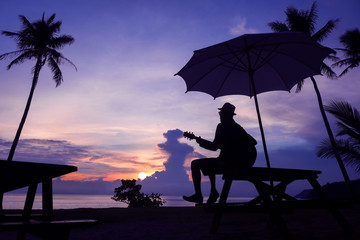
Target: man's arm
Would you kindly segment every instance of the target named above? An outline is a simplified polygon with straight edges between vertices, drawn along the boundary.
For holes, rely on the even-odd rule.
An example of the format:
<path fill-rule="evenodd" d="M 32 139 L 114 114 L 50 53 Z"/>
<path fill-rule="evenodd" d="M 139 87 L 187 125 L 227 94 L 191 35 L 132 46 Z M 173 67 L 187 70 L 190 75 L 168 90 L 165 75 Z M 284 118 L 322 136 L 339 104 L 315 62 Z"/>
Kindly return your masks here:
<path fill-rule="evenodd" d="M 201 147 L 206 148 L 204 149 L 215 151 L 219 149 L 219 139 L 221 130 L 221 124 L 218 124 L 217 128 L 216 128 L 214 140 L 212 142 L 204 139 L 199 138 L 197 141 Z"/>
<path fill-rule="evenodd" d="M 200 138 L 199 137 L 196 141 L 200 146 L 208 150 L 216 151 L 218 149 L 217 145 L 210 141 Z"/>

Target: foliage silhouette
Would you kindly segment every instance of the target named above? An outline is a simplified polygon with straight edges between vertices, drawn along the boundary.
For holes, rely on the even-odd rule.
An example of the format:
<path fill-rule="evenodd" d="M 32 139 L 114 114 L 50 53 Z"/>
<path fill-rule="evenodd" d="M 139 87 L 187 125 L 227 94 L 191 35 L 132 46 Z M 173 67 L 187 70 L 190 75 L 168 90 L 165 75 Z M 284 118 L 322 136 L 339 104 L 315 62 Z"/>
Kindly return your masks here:
<path fill-rule="evenodd" d="M 343 67 L 341 66 L 346 66 L 346 67 L 339 76 L 340 77 L 341 77 L 345 74 L 351 69 L 358 67 L 360 64 L 360 33 L 359 29 L 353 29 L 355 30 L 350 30 L 348 31 L 340 37 L 340 42 L 343 44 L 344 48 L 336 48 L 336 50 L 338 50 L 344 53 L 345 57 L 344 59 L 338 60 L 335 64 L 334 62 L 333 66 Z"/>
<path fill-rule="evenodd" d="M 32 84 L 30 92 L 24 112 L 17 131 L 8 156 L 8 161 L 12 160 L 18 142 L 24 125 L 29 111 L 35 88 L 37 84 L 40 72 L 46 62 L 53 74 L 53 78 L 56 84 L 56 87 L 62 83 L 63 79 L 62 73 L 59 66 L 61 64 L 65 61 L 76 67 L 71 61 L 63 56 L 57 49 L 60 49 L 66 45 L 70 45 L 74 42 L 74 38 L 69 35 L 58 35 L 62 22 L 60 21 L 54 21 L 56 14 L 52 14 L 46 21 L 43 14 L 42 19 L 31 23 L 29 21 L 25 16 L 21 15 L 19 17 L 22 23 L 22 29 L 17 32 L 2 31 L 3 35 L 13 38 L 17 41 L 18 50 L 3 54 L 0 55 L 0 60 L 9 57 L 15 56 L 15 59 L 11 61 L 7 68 L 8 70 L 14 65 L 22 63 L 26 60 L 36 59 L 36 63 L 32 70 L 33 76 Z"/>
<path fill-rule="evenodd" d="M 329 103 L 329 105 L 325 106 L 325 110 L 330 113 L 337 118 L 337 123 L 338 129 L 337 136 L 342 138 L 336 139 L 336 149 L 334 149 L 328 140 L 323 140 L 322 144 L 318 149 L 317 156 L 324 158 L 329 158 L 334 156 L 336 151 L 343 157 L 343 161 L 349 165 L 355 166 L 356 171 L 360 173 L 360 115 L 358 110 L 349 103 L 345 101 L 335 100 Z"/>
<path fill-rule="evenodd" d="M 131 180 L 121 180 L 122 184 L 122 185 L 114 190 L 115 194 L 111 199 L 122 202 L 127 203 L 129 208 L 134 207 L 159 207 L 166 203 L 166 201 L 162 199 L 161 198 L 161 194 L 156 193 L 146 194 L 140 192 L 140 191 L 142 187 L 141 185 L 137 185 L 135 179 Z"/>

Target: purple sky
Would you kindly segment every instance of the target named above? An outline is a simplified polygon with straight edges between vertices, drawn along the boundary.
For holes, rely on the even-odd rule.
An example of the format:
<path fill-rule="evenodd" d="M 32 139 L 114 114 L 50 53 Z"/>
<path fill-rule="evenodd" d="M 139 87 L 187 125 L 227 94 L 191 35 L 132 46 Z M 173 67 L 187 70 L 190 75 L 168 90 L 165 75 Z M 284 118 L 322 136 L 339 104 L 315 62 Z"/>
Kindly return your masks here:
<path fill-rule="evenodd" d="M 272 32 L 267 23 L 277 20 L 284 21 L 286 7 L 293 6 L 299 9 L 309 9 L 313 1 L 219 0 L 183 1 L 115 1 L 105 0 L 101 1 L 69 0 L 58 1 L 44 0 L 37 1 L 1 0 L 0 5 L 0 30 L 16 31 L 20 29 L 19 14 L 25 15 L 31 22 L 40 19 L 43 12 L 48 16 L 56 12 L 56 19 L 63 21 L 61 33 L 73 35 L 76 42 L 60 51 L 77 65 L 78 71 L 66 64 L 62 66 L 64 83 L 57 89 L 46 66 L 42 71 L 29 114 L 14 160 L 74 164 L 79 168 L 78 173 L 70 175 L 63 179 L 90 180 L 102 179 L 110 181 L 127 178 L 137 178 L 138 173 L 143 171 L 148 175 L 168 170 L 164 164 L 172 156 L 184 162 L 186 172 L 191 159 L 163 148 L 168 139 L 164 134 L 171 130 L 192 131 L 204 138 L 213 139 L 214 131 L 219 120 L 217 110 L 224 102 L 231 101 L 236 107 L 236 121 L 258 140 L 258 157 L 255 166 L 265 166 L 260 134 L 253 100 L 245 96 L 221 97 L 215 100 L 209 95 L 193 92 L 185 94 L 186 88 L 183 78 L 173 75 L 181 69 L 190 58 L 194 50 L 224 41 L 246 33 Z M 259 101 L 271 164 L 275 167 L 314 169 L 324 171 L 319 179 L 322 184 L 343 179 L 335 159 L 318 159 L 315 154 L 317 147 L 326 134 L 311 81 L 306 79 L 303 91 L 299 94 L 284 92 L 272 92 L 260 94 Z M 7 71 L 6 67 L 10 59 L 0 61 L 0 158 L 5 159 L 25 106 L 32 78 L 31 71 L 34 62 L 26 62 Z M 318 23 L 315 29 L 319 29 L 330 19 L 340 18 L 339 26 L 322 44 L 332 48 L 341 47 L 339 37 L 347 30 L 359 28 L 360 1 L 355 0 L 318 0 Z M 355 107 L 360 107 L 359 88 L 359 69 L 355 69 L 341 79 L 333 80 L 315 75 L 325 104 L 332 99 L 348 100 Z M 193 142 L 180 138 L 173 143 L 193 148 L 196 154 L 206 156 L 217 156 L 217 152 L 210 152 L 200 148 Z M 15 40 L 0 35 L 0 54 L 16 50 Z M 350 179 L 360 177 L 349 166 Z M 329 116 L 334 131 L 335 127 L 333 119 Z M 294 191 L 301 187 L 294 185 Z M 334 69 L 339 73 L 342 69 Z"/>

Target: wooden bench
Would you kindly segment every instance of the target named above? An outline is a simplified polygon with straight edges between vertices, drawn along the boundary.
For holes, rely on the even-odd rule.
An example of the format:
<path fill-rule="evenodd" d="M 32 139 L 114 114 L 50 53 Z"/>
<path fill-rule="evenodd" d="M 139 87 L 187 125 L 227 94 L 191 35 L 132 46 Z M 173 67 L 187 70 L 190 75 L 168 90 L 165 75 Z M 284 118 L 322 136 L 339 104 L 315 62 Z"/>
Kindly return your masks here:
<path fill-rule="evenodd" d="M 98 220 L 54 220 L 50 221 L 42 220 L 29 220 L 27 221 L 16 221 L 0 222 L 0 231 L 17 231 L 18 233 L 17 240 L 25 239 L 26 233 L 32 234 L 41 238 L 45 240 L 66 240 L 69 238 L 69 234 L 71 229 L 76 228 L 90 227 L 96 224 Z"/>
<path fill-rule="evenodd" d="M 317 180 L 318 176 L 321 172 L 312 170 L 287 169 L 275 168 L 268 168 L 255 167 L 241 171 L 232 169 L 227 170 L 223 173 L 224 184 L 221 193 L 218 205 L 216 207 L 214 216 L 210 230 L 211 234 L 217 232 L 230 190 L 232 182 L 236 180 L 247 181 L 251 182 L 257 190 L 259 196 L 250 201 L 246 206 L 250 208 L 257 205 L 262 205 L 265 210 L 269 213 L 268 228 L 277 225 L 282 233 L 285 239 L 290 239 L 291 235 L 284 220 L 281 215 L 283 204 L 287 201 L 301 201 L 285 193 L 286 187 L 291 183 L 297 180 L 307 180 L 319 196 L 322 202 L 335 218 L 341 227 L 342 227 L 347 231 L 353 231 L 349 224 L 335 206 L 333 202 L 328 199 Z M 276 186 L 273 182 L 277 182 Z"/>

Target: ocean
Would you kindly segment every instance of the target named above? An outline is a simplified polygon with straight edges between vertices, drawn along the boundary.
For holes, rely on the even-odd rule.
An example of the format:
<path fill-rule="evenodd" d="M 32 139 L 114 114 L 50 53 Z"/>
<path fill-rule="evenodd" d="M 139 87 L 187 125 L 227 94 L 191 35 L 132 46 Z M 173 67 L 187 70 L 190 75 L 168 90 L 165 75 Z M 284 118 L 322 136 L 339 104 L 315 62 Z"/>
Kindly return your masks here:
<path fill-rule="evenodd" d="M 115 201 L 111 199 L 111 195 L 86 195 L 64 194 L 53 194 L 53 203 L 54 209 L 64 209 L 87 208 L 108 208 L 117 207 L 126 208 L 127 204 L 120 202 Z M 26 194 L 18 193 L 7 193 L 4 195 L 3 206 L 4 209 L 23 209 L 26 196 Z M 161 196 L 162 199 L 166 200 L 165 206 L 178 207 L 193 206 L 195 204 L 184 201 L 181 196 Z M 37 194 L 34 202 L 33 209 L 42 209 L 42 200 L 41 195 Z M 228 202 L 242 202 L 249 201 L 252 197 L 229 197 Z"/>

